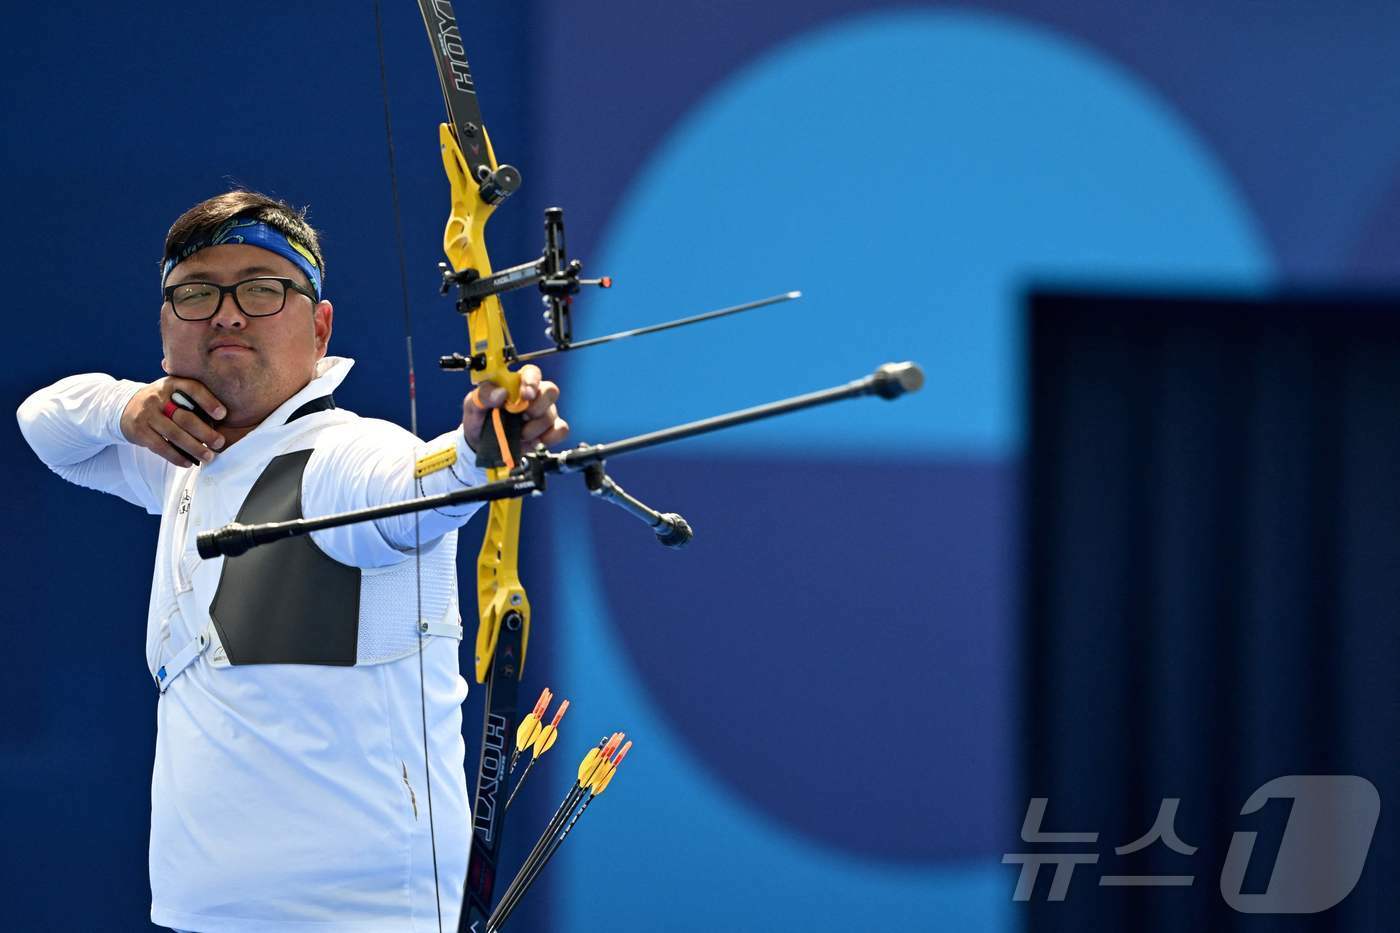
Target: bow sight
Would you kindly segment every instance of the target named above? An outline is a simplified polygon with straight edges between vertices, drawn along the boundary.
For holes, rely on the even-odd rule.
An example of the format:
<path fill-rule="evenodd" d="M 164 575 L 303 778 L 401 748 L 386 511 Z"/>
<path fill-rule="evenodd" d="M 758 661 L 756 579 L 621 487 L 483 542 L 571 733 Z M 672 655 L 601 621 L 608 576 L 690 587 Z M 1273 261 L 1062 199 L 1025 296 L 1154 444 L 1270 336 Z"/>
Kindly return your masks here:
<path fill-rule="evenodd" d="M 611 287 L 611 277 L 584 279 L 580 277 L 583 266 L 579 260 L 566 258 L 562 208 L 552 207 L 545 210 L 545 247 L 539 259 L 484 276 L 471 267 L 457 272 L 445 261 L 438 264 L 442 276 L 441 293 L 447 295 L 454 286 L 458 289 L 456 309 L 466 316 L 478 310 L 486 298 L 537 284 L 545 307 L 546 337 L 554 343 L 554 350 L 563 351 L 572 348 L 571 304 L 573 296 L 584 286 Z M 485 352 L 475 352 L 470 358 L 458 353 L 440 357 L 439 366 L 445 370 L 483 369 L 486 365 Z M 495 175 L 510 167 L 505 165 L 495 173 L 487 173 L 481 189 L 497 184 Z M 507 359 L 515 363 L 519 358 L 512 343 L 507 341 Z M 519 185 L 519 174 L 511 169 L 515 185 Z"/>
<path fill-rule="evenodd" d="M 686 326 L 798 299 L 802 292 L 791 291 L 693 315 L 577 341 L 572 338 L 572 297 L 584 286 L 612 288 L 610 275 L 588 280 L 580 277 L 583 267 L 579 260 L 566 258 L 562 208 L 552 207 L 545 211 L 545 248 L 539 259 L 484 276 L 472 267 L 456 271 L 446 262 L 437 263 L 441 276 L 440 294 L 447 295 L 455 287 L 458 291 L 455 309 L 464 316 L 477 312 L 487 298 L 534 285 L 538 286 L 545 309 L 545 335 L 553 345 L 547 348 L 520 353 L 510 338 L 506 324 L 501 324 L 507 335 L 504 357 L 509 364 L 524 363 L 565 351 L 584 349 L 619 340 Z M 485 350 L 475 350 L 471 356 L 455 353 L 439 357 L 439 367 L 446 371 L 484 370 L 488 364 Z M 515 182 L 519 185 L 519 175 L 511 168 Z"/>

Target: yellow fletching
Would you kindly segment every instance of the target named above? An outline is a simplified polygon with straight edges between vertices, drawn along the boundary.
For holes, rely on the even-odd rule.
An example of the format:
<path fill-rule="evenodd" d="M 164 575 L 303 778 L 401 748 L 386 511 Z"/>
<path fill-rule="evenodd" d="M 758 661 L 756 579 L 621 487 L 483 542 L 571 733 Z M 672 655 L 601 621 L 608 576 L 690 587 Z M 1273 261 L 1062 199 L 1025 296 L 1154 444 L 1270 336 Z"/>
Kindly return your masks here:
<path fill-rule="evenodd" d="M 586 772 L 581 767 L 579 775 L 579 785 L 588 787 L 597 777 L 603 767 L 608 764 L 614 753 L 624 737 L 625 733 L 618 732 L 613 734 L 604 746 L 600 749 L 594 749 L 598 754 L 597 758 L 592 764 L 591 768 Z"/>
<path fill-rule="evenodd" d="M 587 784 L 588 780 L 596 766 L 597 762 L 601 755 L 601 749 L 597 747 L 593 747 L 587 754 L 581 763 L 578 770 L 578 783 L 581 785 Z"/>
<path fill-rule="evenodd" d="M 552 697 L 552 692 L 547 686 L 542 692 L 532 712 L 525 717 L 517 731 L 516 744 L 517 749 L 523 750 L 531 744 L 540 725 L 541 718 L 545 712 Z"/>
<path fill-rule="evenodd" d="M 615 766 L 610 765 L 601 779 L 597 782 L 592 791 L 594 796 L 601 795 L 610 783 L 617 770 Z"/>
<path fill-rule="evenodd" d="M 609 762 L 605 772 L 596 783 L 592 791 L 595 796 L 601 794 L 611 782 L 620 764 L 632 747 L 632 742 L 628 741 L 622 748 L 614 759 Z"/>
<path fill-rule="evenodd" d="M 594 779 L 599 769 L 605 766 L 607 759 L 600 751 L 599 755 L 592 763 L 589 770 L 580 776 L 580 786 L 588 787 Z"/>
<path fill-rule="evenodd" d="M 530 745 L 540 724 L 538 718 L 534 712 L 526 716 L 517 731 L 516 744 L 517 749 L 523 749 Z"/>
<path fill-rule="evenodd" d="M 614 766 L 609 762 L 603 762 L 596 770 L 591 779 L 588 786 L 591 792 L 595 794 L 599 792 L 598 788 L 612 772 Z"/>

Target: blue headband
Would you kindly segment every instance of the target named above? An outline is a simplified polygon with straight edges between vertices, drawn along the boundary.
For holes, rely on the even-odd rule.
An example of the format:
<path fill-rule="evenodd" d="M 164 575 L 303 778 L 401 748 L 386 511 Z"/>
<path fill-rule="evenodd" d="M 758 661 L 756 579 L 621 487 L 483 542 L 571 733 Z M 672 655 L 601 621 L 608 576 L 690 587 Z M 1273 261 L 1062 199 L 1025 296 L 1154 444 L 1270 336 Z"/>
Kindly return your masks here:
<path fill-rule="evenodd" d="M 322 290 L 322 279 L 318 263 L 309 249 L 263 222 L 253 218 L 232 218 L 220 226 L 209 236 L 193 240 L 183 245 L 175 256 L 165 261 L 162 271 L 161 283 L 163 288 L 171 272 L 178 264 L 203 249 L 211 246 L 231 244 L 243 244 L 257 246 L 281 256 L 296 265 L 307 277 L 319 301 Z"/>

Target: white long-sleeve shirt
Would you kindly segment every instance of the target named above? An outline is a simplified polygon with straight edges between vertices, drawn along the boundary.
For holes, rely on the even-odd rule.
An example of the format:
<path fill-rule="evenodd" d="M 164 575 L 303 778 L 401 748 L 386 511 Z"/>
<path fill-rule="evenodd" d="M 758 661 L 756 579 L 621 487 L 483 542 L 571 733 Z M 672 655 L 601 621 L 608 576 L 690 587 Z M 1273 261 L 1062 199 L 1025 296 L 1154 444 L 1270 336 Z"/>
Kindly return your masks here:
<path fill-rule="evenodd" d="M 382 650 L 388 661 L 347 667 L 288 664 L 230 665 L 213 650 L 192 665 L 160 697 L 153 783 L 150 858 L 153 923 L 208 933 L 437 930 L 437 916 L 426 795 L 415 606 L 412 601 L 370 598 L 361 604 L 361 662 L 365 631 L 385 633 L 413 652 Z M 147 627 L 147 659 L 152 673 L 210 625 L 208 612 L 224 561 L 199 559 L 194 536 L 232 521 L 249 490 L 273 456 L 313 448 L 302 479 L 303 514 L 313 516 L 457 489 L 484 480 L 459 429 L 425 444 L 397 426 L 333 408 L 285 422 L 302 404 L 333 391 L 354 363 L 326 357 L 313 381 L 208 465 L 181 469 L 124 440 L 119 426 L 122 410 L 141 384 L 95 374 L 70 377 L 34 394 L 19 408 L 20 429 L 41 460 L 70 482 L 115 494 L 162 517 Z M 460 708 L 466 693 L 454 638 L 425 638 L 422 688 L 426 694 L 432 799 L 444 928 L 455 928 L 470 841 Z M 393 574 L 414 558 L 414 519 L 412 515 L 313 533 L 316 546 L 339 563 L 362 568 L 362 580 Z M 456 617 L 455 532 L 475 507 L 419 515 L 425 614 Z M 425 453 L 456 446 L 457 463 L 415 481 L 414 462 Z"/>

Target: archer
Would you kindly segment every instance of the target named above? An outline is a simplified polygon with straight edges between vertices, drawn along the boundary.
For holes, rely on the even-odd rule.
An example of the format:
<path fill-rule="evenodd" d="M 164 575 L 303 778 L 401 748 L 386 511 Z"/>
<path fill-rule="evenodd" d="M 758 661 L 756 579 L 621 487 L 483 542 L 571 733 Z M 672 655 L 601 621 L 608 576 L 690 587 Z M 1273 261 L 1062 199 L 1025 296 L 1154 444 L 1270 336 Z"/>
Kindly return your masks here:
<path fill-rule="evenodd" d="M 153 922 L 182 929 L 306 930 L 318 925 L 406 931 L 428 923 L 440 879 L 450 892 L 464 886 L 470 821 L 459 710 L 467 689 L 458 667 L 457 531 L 478 505 L 341 527 L 265 547 L 237 559 L 199 560 L 195 535 L 233 520 L 286 520 L 461 489 L 484 482 L 473 451 L 490 411 L 506 403 L 506 390 L 484 381 L 463 400 L 461 426 L 425 443 L 403 428 L 338 409 L 331 396 L 354 362 L 327 355 L 334 309 L 323 293 L 324 263 L 316 231 L 289 205 L 249 191 L 233 191 L 201 202 L 178 218 L 165 239 L 160 319 L 165 377 L 147 384 L 96 374 L 71 376 L 33 394 L 18 410 L 21 432 L 44 463 L 69 482 L 114 494 L 161 517 L 147 629 L 147 663 L 160 691 L 149 848 Z M 558 387 L 529 364 L 520 369 L 524 447 L 557 444 L 569 431 L 557 410 Z M 457 903 L 448 897 L 448 922 L 455 928 Z"/>

